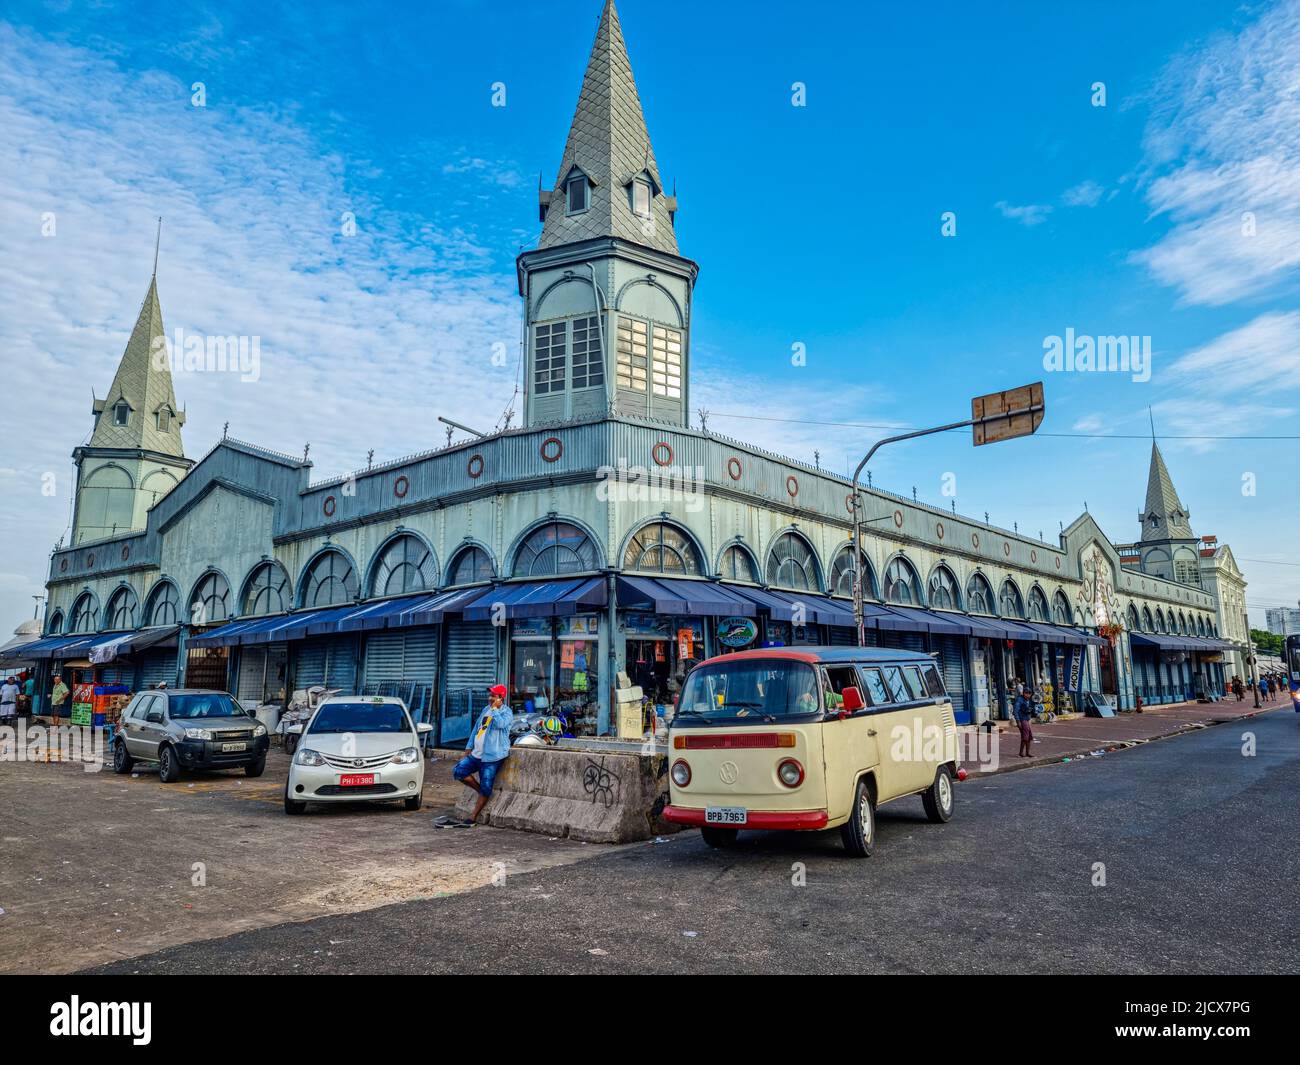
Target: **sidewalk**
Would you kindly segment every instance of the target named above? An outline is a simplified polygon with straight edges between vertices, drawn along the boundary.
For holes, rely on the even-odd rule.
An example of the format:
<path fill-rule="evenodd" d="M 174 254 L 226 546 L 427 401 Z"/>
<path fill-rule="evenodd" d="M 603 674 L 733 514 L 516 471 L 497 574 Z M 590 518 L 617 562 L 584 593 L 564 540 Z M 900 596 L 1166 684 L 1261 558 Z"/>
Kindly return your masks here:
<path fill-rule="evenodd" d="M 1180 703 L 1146 707 L 1142 713 L 1124 712 L 1112 718 L 1080 717 L 1032 726 L 1034 737 L 1032 758 L 1018 758 L 1020 739 L 1018 728 L 1012 722 L 994 722 L 998 744 L 998 768 L 992 772 L 1006 772 L 1091 756 L 1096 751 L 1110 753 L 1153 740 L 1177 735 L 1199 728 L 1247 719 L 1257 714 L 1279 709 L 1291 711 L 1290 698 L 1281 697 L 1256 709 L 1250 697 L 1238 703 L 1234 698 L 1216 703 Z M 978 732 L 980 745 L 984 746 L 983 729 L 976 726 L 962 726 L 961 731 L 968 735 Z M 962 763 L 972 775 L 980 771 L 978 761 L 967 760 Z"/>

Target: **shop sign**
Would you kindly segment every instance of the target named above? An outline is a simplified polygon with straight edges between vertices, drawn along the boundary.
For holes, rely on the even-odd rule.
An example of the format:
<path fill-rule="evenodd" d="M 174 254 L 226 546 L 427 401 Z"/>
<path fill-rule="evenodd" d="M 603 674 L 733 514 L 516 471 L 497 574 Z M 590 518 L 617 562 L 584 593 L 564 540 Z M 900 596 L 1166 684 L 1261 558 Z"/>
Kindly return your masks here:
<path fill-rule="evenodd" d="M 599 615 L 576 615 L 559 619 L 558 635 L 562 637 L 589 637 L 594 639 L 599 631 Z"/>
<path fill-rule="evenodd" d="M 728 617 L 717 620 L 717 638 L 719 643 L 726 647 L 733 648 L 741 648 L 749 646 L 758 638 L 758 628 L 756 623 L 753 619 L 744 617 Z"/>
<path fill-rule="evenodd" d="M 694 631 L 690 628 L 679 628 L 677 632 L 678 654 L 679 661 L 695 658 L 694 649 Z"/>
<path fill-rule="evenodd" d="M 635 635 L 656 637 L 668 639 L 672 630 L 672 619 L 661 615 L 645 614 L 628 614 L 624 616 L 622 628 L 626 633 Z"/>
<path fill-rule="evenodd" d="M 1083 647 L 1075 646 L 1070 649 L 1065 678 L 1065 687 L 1067 692 L 1078 692 L 1080 688 L 1083 654 Z"/>
<path fill-rule="evenodd" d="M 550 637 L 552 633 L 551 618 L 530 618 L 518 619 L 513 622 L 513 638 L 530 637 Z"/>

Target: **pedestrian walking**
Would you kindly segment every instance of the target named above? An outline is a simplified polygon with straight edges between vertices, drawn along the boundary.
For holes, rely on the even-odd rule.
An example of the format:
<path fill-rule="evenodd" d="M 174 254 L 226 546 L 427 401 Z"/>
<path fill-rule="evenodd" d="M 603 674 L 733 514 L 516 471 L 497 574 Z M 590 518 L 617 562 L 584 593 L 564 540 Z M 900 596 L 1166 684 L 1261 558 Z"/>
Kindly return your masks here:
<path fill-rule="evenodd" d="M 1020 731 L 1020 747 L 1018 757 L 1031 757 L 1031 745 L 1033 741 L 1033 735 L 1030 723 L 1033 715 L 1033 706 L 1023 689 L 1016 696 L 1014 708 L 1014 715 Z"/>
<path fill-rule="evenodd" d="M 479 794 L 471 818 L 461 824 L 474 824 L 492 795 L 497 773 L 510 752 L 510 731 L 513 715 L 506 703 L 507 687 L 499 684 L 489 689 L 489 703 L 481 712 L 467 744 L 467 753 L 453 769 L 453 777 Z"/>
<path fill-rule="evenodd" d="M 20 690 L 13 677 L 8 676 L 0 688 L 0 723 L 12 725 L 16 716 L 17 702 Z"/>
<path fill-rule="evenodd" d="M 1261 699 L 1265 702 L 1269 702 L 1269 692 L 1267 682 L 1262 677 L 1258 684 Z"/>
<path fill-rule="evenodd" d="M 1234 675 L 1232 683 L 1232 690 L 1238 701 L 1242 701 L 1244 697 L 1244 688 L 1240 676 Z"/>

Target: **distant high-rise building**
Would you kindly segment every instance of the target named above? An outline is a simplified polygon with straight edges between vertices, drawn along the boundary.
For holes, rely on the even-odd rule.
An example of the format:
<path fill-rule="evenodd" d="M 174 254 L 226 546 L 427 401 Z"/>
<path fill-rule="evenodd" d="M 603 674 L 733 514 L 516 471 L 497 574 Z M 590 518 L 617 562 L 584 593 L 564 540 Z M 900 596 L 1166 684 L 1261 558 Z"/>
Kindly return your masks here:
<path fill-rule="evenodd" d="M 1268 608 L 1266 612 L 1266 622 L 1268 631 L 1280 635 L 1300 634 L 1300 602 L 1295 608 L 1287 607 Z"/>

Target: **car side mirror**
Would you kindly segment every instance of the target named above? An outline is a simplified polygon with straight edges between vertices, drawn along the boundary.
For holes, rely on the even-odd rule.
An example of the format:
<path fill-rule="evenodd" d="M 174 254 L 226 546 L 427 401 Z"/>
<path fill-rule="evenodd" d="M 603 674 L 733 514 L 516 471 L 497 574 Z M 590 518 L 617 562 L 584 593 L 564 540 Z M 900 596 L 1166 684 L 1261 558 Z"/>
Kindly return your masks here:
<path fill-rule="evenodd" d="M 855 686 L 848 686 L 841 693 L 842 704 L 840 709 L 847 713 L 853 713 L 866 708 L 860 689 Z"/>
<path fill-rule="evenodd" d="M 156 712 L 152 712 L 147 715 L 146 722 L 154 724 L 163 724 L 163 718 L 161 714 Z"/>
<path fill-rule="evenodd" d="M 433 730 L 433 725 L 426 722 L 420 722 L 416 724 L 416 730 L 418 734 L 423 735 L 430 734 Z"/>
<path fill-rule="evenodd" d="M 284 731 L 288 734 L 301 735 L 303 731 L 303 727 L 301 723 L 294 723 L 286 726 Z"/>

